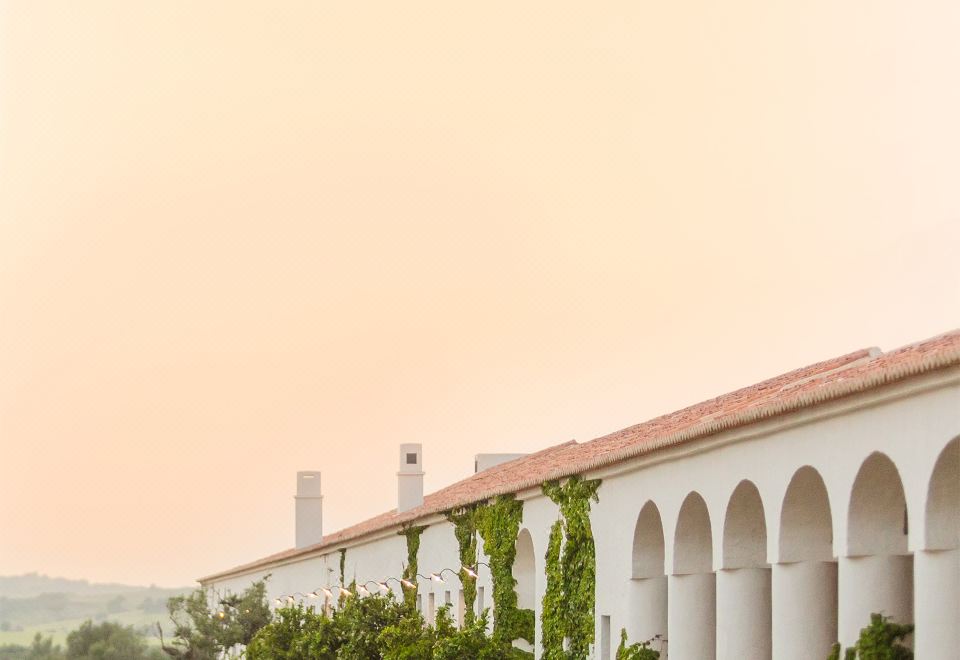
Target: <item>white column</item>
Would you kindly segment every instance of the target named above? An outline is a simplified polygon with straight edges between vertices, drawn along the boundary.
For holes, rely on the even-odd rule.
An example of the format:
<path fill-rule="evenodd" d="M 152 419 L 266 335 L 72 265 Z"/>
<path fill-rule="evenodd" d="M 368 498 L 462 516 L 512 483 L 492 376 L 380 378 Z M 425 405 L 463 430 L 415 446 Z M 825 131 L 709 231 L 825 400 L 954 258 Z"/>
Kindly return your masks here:
<path fill-rule="evenodd" d="M 960 643 L 960 553 L 956 550 L 919 551 L 914 555 L 915 593 L 915 646 L 916 656 L 925 660 L 950 660 L 956 657 Z"/>
<path fill-rule="evenodd" d="M 808 660 L 812 657 L 825 659 L 837 638 L 837 566 L 835 562 L 807 561 L 803 562 L 775 564 L 772 570 L 772 656 L 778 660 Z"/>
<path fill-rule="evenodd" d="M 630 585 L 629 618 L 625 626 L 627 630 L 630 643 L 652 639 L 656 635 L 660 635 L 662 639 L 668 639 L 667 618 L 667 576 L 662 576 L 642 579 L 632 579 Z M 653 649 L 659 649 L 659 644 L 654 644 Z"/>
<path fill-rule="evenodd" d="M 767 568 L 720 569 L 716 575 L 716 598 L 717 660 L 771 660 L 771 571 Z"/>
<path fill-rule="evenodd" d="M 860 557 L 844 557 L 840 559 L 838 570 L 838 628 L 839 640 L 845 647 L 854 645 L 859 636 L 860 630 L 869 624 L 871 613 L 881 613 L 900 623 L 913 622 L 913 559 L 911 555 L 871 555 Z"/>
<path fill-rule="evenodd" d="M 705 574 L 671 575 L 668 582 L 668 654 L 670 660 L 714 660 L 716 648 L 716 584 L 714 572 Z"/>

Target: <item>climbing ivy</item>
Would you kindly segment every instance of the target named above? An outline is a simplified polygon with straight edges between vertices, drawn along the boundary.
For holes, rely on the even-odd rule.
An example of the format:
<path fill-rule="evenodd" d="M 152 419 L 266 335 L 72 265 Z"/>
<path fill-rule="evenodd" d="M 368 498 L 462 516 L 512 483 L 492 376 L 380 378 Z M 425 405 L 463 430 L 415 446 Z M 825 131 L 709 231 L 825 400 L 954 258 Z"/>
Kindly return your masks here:
<path fill-rule="evenodd" d="M 558 505 L 561 517 L 552 529 L 546 559 L 547 586 L 543 602 L 541 625 L 544 632 L 544 658 L 548 660 L 567 658 L 574 660 L 586 660 L 595 637 L 595 593 L 596 571 L 595 545 L 589 518 L 591 500 L 597 503 L 600 480 L 584 480 L 575 475 L 562 484 L 556 481 L 543 484 L 542 492 Z M 557 549 L 558 523 L 563 527 L 563 546 Z M 567 649 L 562 647 L 567 640 Z"/>
<path fill-rule="evenodd" d="M 563 645 L 565 634 L 561 616 L 548 616 L 548 613 L 562 612 L 563 606 L 562 576 L 560 570 L 560 563 L 563 532 L 563 524 L 561 520 L 557 520 L 552 524 L 545 556 L 546 588 L 542 602 L 541 627 L 541 635 L 543 652 L 542 656 L 543 660 L 562 660 L 565 656 Z"/>
<path fill-rule="evenodd" d="M 344 548 L 339 551 L 340 556 L 339 560 L 340 580 L 340 584 L 343 585 L 345 584 L 345 563 L 346 549 Z"/>
<path fill-rule="evenodd" d="M 405 604 L 411 608 L 415 606 L 416 595 L 418 590 L 417 586 L 418 562 L 418 554 L 420 543 L 420 538 L 426 526 L 404 526 L 398 534 L 406 537 L 407 553 L 407 562 L 403 572 L 403 578 L 414 584 L 413 588 L 402 586 Z"/>
<path fill-rule="evenodd" d="M 474 518 L 477 529 L 484 542 L 484 550 L 490 561 L 493 585 L 494 617 L 493 639 L 507 646 L 520 637 L 533 645 L 534 637 L 535 616 L 533 610 L 518 608 L 515 579 L 513 575 L 513 566 L 516 554 L 516 542 L 522 517 L 523 503 L 511 495 L 499 496 L 486 505 L 476 509 Z"/>
<path fill-rule="evenodd" d="M 476 521 L 477 507 L 474 505 L 451 511 L 446 514 L 447 519 L 454 525 L 454 533 L 458 543 L 461 568 L 459 572 L 460 582 L 463 588 L 464 606 L 464 618 L 463 625 L 468 626 L 475 621 L 476 581 L 465 572 L 464 567 L 477 568 L 477 525 Z"/>

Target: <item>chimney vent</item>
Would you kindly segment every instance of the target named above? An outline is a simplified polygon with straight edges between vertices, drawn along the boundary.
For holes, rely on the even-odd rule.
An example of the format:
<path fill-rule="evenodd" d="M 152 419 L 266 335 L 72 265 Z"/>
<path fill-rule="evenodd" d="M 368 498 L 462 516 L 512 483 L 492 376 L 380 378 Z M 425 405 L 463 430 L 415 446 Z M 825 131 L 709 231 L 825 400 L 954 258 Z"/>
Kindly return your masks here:
<path fill-rule="evenodd" d="M 424 473 L 422 467 L 422 445 L 418 443 L 405 443 L 400 445 L 400 459 L 398 475 L 398 500 L 397 511 L 402 512 L 420 506 L 423 502 L 423 491 Z"/>
<path fill-rule="evenodd" d="M 297 475 L 297 489 L 295 498 L 296 508 L 295 532 L 296 548 L 302 548 L 322 542 L 322 510 L 321 473 L 317 471 L 299 471 Z"/>

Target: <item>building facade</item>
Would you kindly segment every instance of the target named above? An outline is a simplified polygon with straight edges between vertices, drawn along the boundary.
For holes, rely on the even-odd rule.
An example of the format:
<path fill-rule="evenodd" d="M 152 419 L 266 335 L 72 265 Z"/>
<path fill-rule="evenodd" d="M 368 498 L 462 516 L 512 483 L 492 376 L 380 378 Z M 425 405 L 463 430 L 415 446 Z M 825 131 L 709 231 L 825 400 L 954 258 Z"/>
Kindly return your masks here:
<path fill-rule="evenodd" d="M 955 659 L 960 640 L 960 332 L 954 332 L 886 353 L 870 349 L 822 362 L 586 443 L 569 442 L 526 456 L 477 460 L 477 473 L 438 492 L 422 496 L 423 453 L 418 445 L 401 448 L 397 509 L 327 536 L 319 528 L 319 474 L 305 521 L 298 520 L 299 547 L 200 579 L 201 584 L 215 592 L 240 591 L 268 573 L 270 598 L 305 600 L 310 592 L 340 582 L 342 560 L 345 582 L 384 582 L 398 593 L 407 557 L 405 526 L 424 526 L 419 551 L 418 603 L 428 620 L 446 602 L 461 622 L 464 610 L 457 539 L 446 512 L 509 493 L 524 503 L 513 568 L 519 607 L 535 610 L 537 644 L 532 647 L 516 642 L 540 655 L 542 601 L 546 591 L 545 552 L 558 507 L 542 490 L 543 483 L 576 475 L 601 481 L 589 517 L 596 548 L 595 634 L 593 658 L 611 659 L 622 628 L 633 642 L 661 636 L 670 660 L 796 660 L 826 656 L 835 640 L 851 646 L 874 611 L 917 626 L 912 643 L 920 660 Z M 477 610 L 492 606 L 492 582 L 484 563 L 476 566 Z M 440 581 L 429 575 L 449 568 Z M 480 542 L 479 560 L 488 562 Z"/>

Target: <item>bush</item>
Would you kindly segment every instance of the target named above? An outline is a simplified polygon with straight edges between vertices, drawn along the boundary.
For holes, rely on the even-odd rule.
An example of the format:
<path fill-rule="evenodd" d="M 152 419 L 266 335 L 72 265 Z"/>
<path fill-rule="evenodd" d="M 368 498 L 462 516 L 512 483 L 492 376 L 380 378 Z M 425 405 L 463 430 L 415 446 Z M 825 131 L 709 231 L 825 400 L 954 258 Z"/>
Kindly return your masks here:
<path fill-rule="evenodd" d="M 659 660 L 660 656 L 660 652 L 654 650 L 650 647 L 653 640 L 638 642 L 630 645 L 626 644 L 628 640 L 625 628 L 622 628 L 620 636 L 620 643 L 616 652 L 616 660 Z"/>
<path fill-rule="evenodd" d="M 487 635 L 487 611 L 462 627 L 457 627 L 447 606 L 439 608 L 434 625 L 427 624 L 419 612 L 404 602 L 397 602 L 391 596 L 374 595 L 363 598 L 346 598 L 330 615 L 297 605 L 277 610 L 273 621 L 258 632 L 247 647 L 246 656 L 248 660 L 285 660 L 349 658 L 353 660 L 456 660 L 463 658 L 478 660 L 504 660 L 527 656 Z"/>
<path fill-rule="evenodd" d="M 913 633 L 915 627 L 911 624 L 898 624 L 891 622 L 889 618 L 873 612 L 870 624 L 861 630 L 857 643 L 843 653 L 843 660 L 913 660 L 914 656 L 913 652 L 901 643 L 906 637 Z M 827 660 L 841 660 L 841 644 L 835 643 Z"/>

